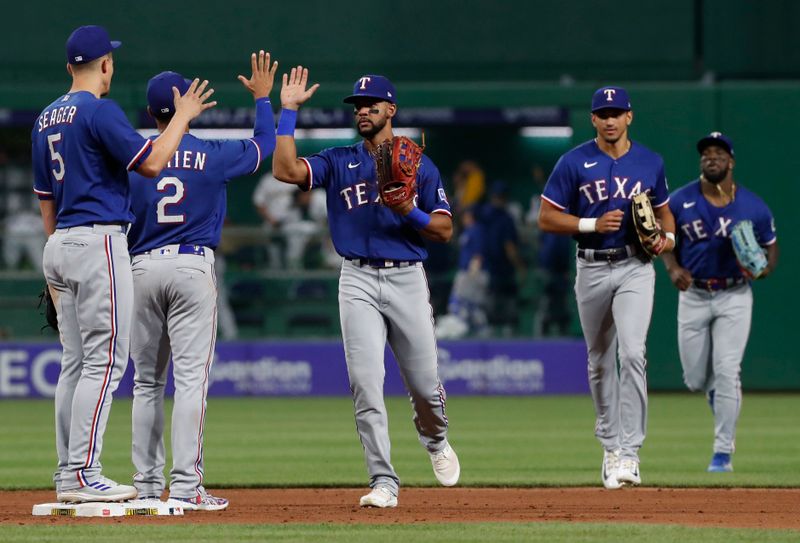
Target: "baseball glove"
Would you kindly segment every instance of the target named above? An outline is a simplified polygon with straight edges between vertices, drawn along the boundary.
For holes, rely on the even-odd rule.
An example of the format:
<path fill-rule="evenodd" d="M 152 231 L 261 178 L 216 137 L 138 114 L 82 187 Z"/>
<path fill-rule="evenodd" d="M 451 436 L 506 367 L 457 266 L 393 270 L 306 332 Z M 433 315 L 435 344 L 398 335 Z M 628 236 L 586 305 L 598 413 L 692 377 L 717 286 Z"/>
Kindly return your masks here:
<path fill-rule="evenodd" d="M 56 308 L 48 286 L 46 284 L 39 296 L 39 302 L 37 309 L 41 308 L 42 304 L 45 304 L 45 311 L 44 313 L 46 324 L 43 328 L 49 327 L 57 331 L 59 330 L 58 325 L 58 320 Z"/>
<path fill-rule="evenodd" d="M 651 257 L 658 256 L 664 249 L 666 245 L 666 238 L 665 234 L 658 223 L 648 195 L 645 193 L 638 193 L 632 199 L 632 210 L 633 220 L 640 243 L 645 252 Z"/>
<path fill-rule="evenodd" d="M 767 260 L 763 250 L 756 239 L 753 224 L 750 220 L 742 220 L 735 225 L 731 232 L 731 240 L 734 252 L 743 274 L 753 279 L 757 278 L 763 273 L 767 266 Z"/>
<path fill-rule="evenodd" d="M 402 204 L 415 197 L 417 188 L 416 177 L 424 148 L 424 135 L 422 147 L 412 140 L 403 136 L 396 136 L 389 140 L 384 140 L 373 152 L 373 157 L 376 163 L 376 169 L 378 181 L 378 189 L 382 202 L 387 206 L 392 207 Z"/>

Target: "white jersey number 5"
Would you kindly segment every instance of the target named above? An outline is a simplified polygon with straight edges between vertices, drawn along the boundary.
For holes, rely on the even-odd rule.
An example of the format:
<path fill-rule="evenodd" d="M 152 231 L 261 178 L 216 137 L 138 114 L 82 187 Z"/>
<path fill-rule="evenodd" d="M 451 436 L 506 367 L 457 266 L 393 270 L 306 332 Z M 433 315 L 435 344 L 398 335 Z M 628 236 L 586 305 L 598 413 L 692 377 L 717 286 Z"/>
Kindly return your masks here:
<path fill-rule="evenodd" d="M 65 167 L 63 158 L 59 152 L 55 150 L 55 143 L 61 142 L 62 134 L 59 132 L 47 136 L 48 145 L 51 156 L 51 161 L 58 163 L 58 170 L 54 169 L 51 170 L 56 181 L 60 182 L 63 180 L 65 173 Z"/>
<path fill-rule="evenodd" d="M 164 177 L 158 182 L 157 187 L 158 192 L 165 192 L 168 187 L 174 187 L 175 191 L 174 195 L 165 196 L 158 201 L 157 208 L 157 222 L 160 224 L 181 224 L 185 222 L 185 214 L 167 214 L 166 206 L 180 203 L 184 197 L 184 186 L 181 180 L 176 177 Z"/>

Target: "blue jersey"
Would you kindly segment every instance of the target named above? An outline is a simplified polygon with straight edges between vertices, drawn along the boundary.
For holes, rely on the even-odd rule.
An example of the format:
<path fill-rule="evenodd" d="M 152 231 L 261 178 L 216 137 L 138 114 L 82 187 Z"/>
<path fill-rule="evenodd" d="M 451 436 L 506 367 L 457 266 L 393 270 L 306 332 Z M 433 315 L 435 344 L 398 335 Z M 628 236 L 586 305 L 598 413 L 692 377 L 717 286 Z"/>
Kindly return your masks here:
<path fill-rule="evenodd" d="M 762 199 L 752 192 L 737 184 L 734 201 L 723 207 L 715 207 L 702 194 L 700 180 L 696 180 L 673 192 L 670 207 L 676 221 L 677 229 L 677 246 L 674 252 L 679 264 L 690 271 L 694 278 L 709 279 L 742 278 L 742 274 L 737 263 L 730 238 L 732 228 L 741 220 L 749 220 L 753 222 L 756 238 L 763 247 L 776 242 L 774 219 L 769 209 Z"/>
<path fill-rule="evenodd" d="M 217 248 L 226 212 L 226 186 L 229 179 L 255 172 L 262 160 L 274 151 L 275 141 L 273 113 L 268 99 L 258 99 L 256 106 L 256 122 L 254 138 L 245 140 L 204 140 L 185 133 L 177 150 L 157 179 L 149 179 L 135 173 L 129 174 L 132 197 L 132 211 L 136 218 L 128 234 L 129 250 L 133 256 L 165 245 L 174 244 L 198 245 Z"/>
<path fill-rule="evenodd" d="M 138 167 L 151 151 L 151 142 L 140 135 L 133 129 L 120 107 L 111 100 L 97 98 L 90 92 L 80 91 L 62 96 L 44 109 L 36 121 L 32 133 L 32 156 L 34 176 L 34 190 L 40 199 L 56 199 L 57 227 L 64 228 L 97 223 L 113 223 L 126 224 L 132 222 L 127 172 Z"/>
<path fill-rule="evenodd" d="M 353 145 L 326 149 L 317 154 L 304 158 L 309 172 L 307 189 L 322 187 L 327 191 L 327 210 L 331 236 L 337 252 L 345 258 L 366 258 L 421 261 L 428 257 L 422 236 L 399 215 L 379 202 L 374 160 L 361 142 Z M 423 155 L 417 178 L 418 194 L 416 204 L 419 209 L 428 213 L 442 213 L 452 216 L 438 169 L 428 157 Z"/>
<path fill-rule="evenodd" d="M 635 195 L 643 192 L 648 194 L 655 209 L 668 204 L 669 196 L 663 161 L 660 155 L 637 143 L 632 141 L 629 151 L 618 159 L 614 159 L 599 148 L 594 139 L 574 148 L 562 156 L 554 167 L 541 197 L 558 208 L 581 218 L 598 218 L 609 211 L 620 209 L 625 213 L 620 231 L 612 233 L 578 234 L 574 236 L 581 248 L 600 249 L 614 248 L 638 243 L 632 217 L 630 200 Z"/>

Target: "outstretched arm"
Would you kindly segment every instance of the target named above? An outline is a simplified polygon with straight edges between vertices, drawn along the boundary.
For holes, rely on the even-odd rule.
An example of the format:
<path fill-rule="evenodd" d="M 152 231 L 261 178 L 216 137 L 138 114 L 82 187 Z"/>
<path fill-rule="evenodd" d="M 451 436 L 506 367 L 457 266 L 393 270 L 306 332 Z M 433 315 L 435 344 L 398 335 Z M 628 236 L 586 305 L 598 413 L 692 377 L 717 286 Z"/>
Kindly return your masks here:
<path fill-rule="evenodd" d="M 276 179 L 288 183 L 299 185 L 306 183 L 308 176 L 308 170 L 305 162 L 298 159 L 294 135 L 294 129 L 298 108 L 314 94 L 319 87 L 319 83 L 306 88 L 308 80 L 308 69 L 301 66 L 292 68 L 290 75 L 284 74 L 282 79 L 281 98 L 282 109 L 276 139 L 276 147 L 273 157 L 273 174 Z"/>
<path fill-rule="evenodd" d="M 177 88 L 173 87 L 175 114 L 164 131 L 152 142 L 152 150 L 145 160 L 135 170 L 143 176 L 152 178 L 159 175 L 177 149 L 188 126 L 190 121 L 197 117 L 205 110 L 215 106 L 217 101 L 207 102 L 213 93 L 213 89 L 206 90 L 208 83 L 207 79 L 200 83 L 196 78 L 189 87 L 186 93 L 182 97 L 178 92 Z"/>
<path fill-rule="evenodd" d="M 275 131 L 274 118 L 269 96 L 274 84 L 274 79 L 278 66 L 277 62 L 270 64 L 270 54 L 261 49 L 258 54 L 251 53 L 251 66 L 252 74 L 249 79 L 239 74 L 238 79 L 253 96 L 256 106 L 256 115 L 253 140 L 259 151 L 259 159 L 261 160 L 273 152 L 275 148 Z"/>

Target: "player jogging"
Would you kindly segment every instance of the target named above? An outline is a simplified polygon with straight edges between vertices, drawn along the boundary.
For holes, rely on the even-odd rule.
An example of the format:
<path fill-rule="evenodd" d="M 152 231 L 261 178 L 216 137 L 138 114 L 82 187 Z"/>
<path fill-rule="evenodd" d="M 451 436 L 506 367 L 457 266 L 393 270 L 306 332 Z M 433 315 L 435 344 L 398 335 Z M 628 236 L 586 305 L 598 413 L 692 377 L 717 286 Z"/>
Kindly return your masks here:
<path fill-rule="evenodd" d="M 733 181 L 734 148 L 731 140 L 718 131 L 698 140 L 701 176 L 673 193 L 669 204 L 677 224 L 678 244 L 674 254 L 665 255 L 664 262 L 674 285 L 680 290 L 678 312 L 678 345 L 685 383 L 690 390 L 704 392 L 713 411 L 715 431 L 712 459 L 706 470 L 710 472 L 733 472 L 731 457 L 734 451 L 736 426 L 741 406 L 741 365 L 750 329 L 753 297 L 747 270 L 741 271 L 731 240 L 732 233 L 741 221 L 751 221 L 757 242 L 767 250 L 767 265 L 758 278 L 766 277 L 777 266 L 778 250 L 773 217 L 767 205 L 756 194 Z"/>
<path fill-rule="evenodd" d="M 134 486 L 122 485 L 102 476 L 100 458 L 104 433 L 114 393 L 128 361 L 133 295 L 131 271 L 125 232 L 132 220 L 127 172 L 134 170 L 147 177 L 157 176 L 173 155 L 190 120 L 216 103 L 206 101 L 213 91 L 195 79 L 182 97 L 174 90 L 176 113 L 159 138 L 150 141 L 137 134 L 116 102 L 100 98 L 109 92 L 114 69 L 112 50 L 120 46 L 120 42 L 110 40 L 105 28 L 85 25 L 75 30 L 66 42 L 67 70 L 72 78 L 71 90 L 43 109 L 32 130 L 32 154 L 35 193 L 39 196 L 44 228 L 49 237 L 43 253 L 44 272 L 56 306 L 63 353 L 55 398 L 56 438 L 58 465 L 54 478 L 58 500 L 70 502 L 115 501 L 136 497 Z"/>
<path fill-rule="evenodd" d="M 313 95 L 319 85 L 307 88 L 308 70 L 298 66 L 283 76 L 281 95 L 282 108 L 272 169 L 276 179 L 308 189 L 319 188 L 326 190 L 330 231 L 337 252 L 343 257 L 339 286 L 339 307 L 346 361 L 355 411 L 356 425 L 365 453 L 372 491 L 360 499 L 360 506 L 396 507 L 400 481 L 391 463 L 387 415 L 383 397 L 384 353 L 387 338 L 397 360 L 412 401 L 415 423 L 420 441 L 430 455 L 436 477 L 443 486 L 456 485 L 460 472 L 457 456 L 448 443 L 445 393 L 438 376 L 437 355 L 429 293 L 422 262 L 428 256 L 422 238 L 446 242 L 452 236 L 452 219 L 439 172 L 429 158 L 422 156 L 416 179 L 418 196 L 391 207 L 379 201 L 376 166 L 371 152 L 384 141 L 392 139 L 392 119 L 397 112 L 395 88 L 386 77 L 368 74 L 356 81 L 353 94 L 343 101 L 352 105 L 357 129 L 364 141 L 353 145 L 326 149 L 310 157 L 298 159 L 293 135 L 297 109 Z"/>
<path fill-rule="evenodd" d="M 591 119 L 597 137 L 574 148 L 559 159 L 544 189 L 538 223 L 541 231 L 573 235 L 578 244 L 575 288 L 580 320 L 587 346 L 589 383 L 596 413 L 595 434 L 605 450 L 600 474 L 605 488 L 616 489 L 625 484 L 639 485 L 641 481 L 638 452 L 644 441 L 646 430 L 647 402 L 645 344 L 653 306 L 655 274 L 652 263 L 643 254 L 632 219 L 631 200 L 636 194 L 646 193 L 666 234 L 647 249 L 655 254 L 674 248 L 674 220 L 668 206 L 669 196 L 662 157 L 628 138 L 628 132 L 633 116 L 627 92 L 619 87 L 602 87 L 592 97 Z"/>
<path fill-rule="evenodd" d="M 228 507 L 228 500 L 210 495 L 203 487 L 203 440 L 209 372 L 213 361 L 217 321 L 214 251 L 218 245 L 226 209 L 226 187 L 229 179 L 254 172 L 275 147 L 275 126 L 269 97 L 278 63 L 270 65 L 270 55 L 262 51 L 251 56 L 252 77 L 238 77 L 255 98 L 256 114 L 253 139 L 243 140 L 201 140 L 186 132 L 177 151 L 155 183 L 131 173 L 132 209 L 136 218 L 129 235 L 135 296 L 131 356 L 135 366 L 132 458 L 137 471 L 133 481 L 142 499 L 159 499 L 165 487 L 164 400 L 168 364 L 172 355 L 175 393 L 171 430 L 173 464 L 169 493 L 186 510 L 220 510 Z M 175 113 L 171 87 L 184 88 L 190 83 L 177 73 L 165 72 L 151 78 L 147 88 L 148 111 L 156 120 L 159 131 L 163 131 Z"/>

